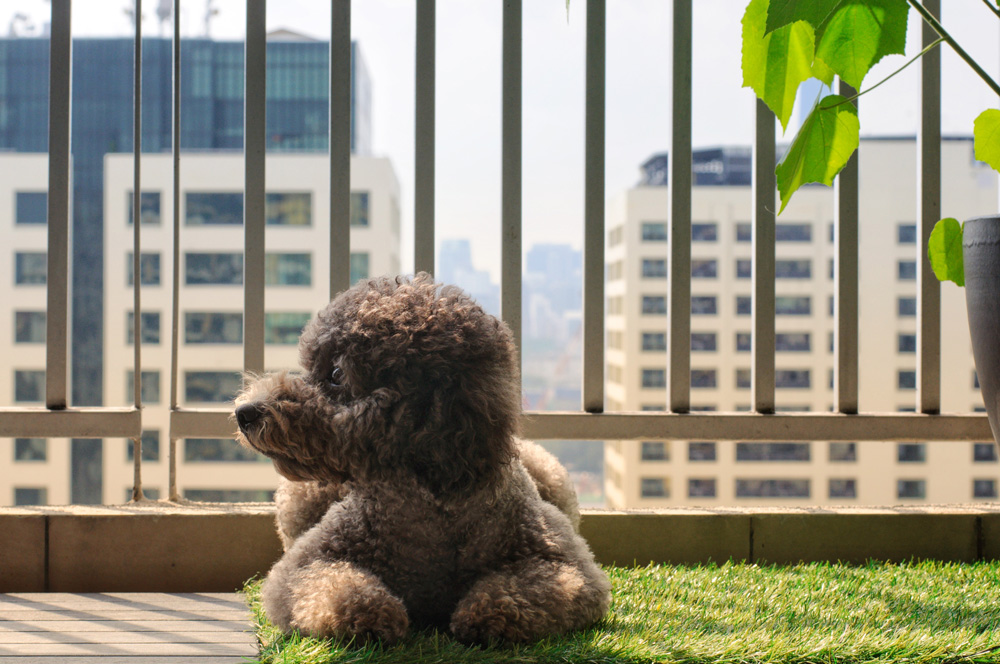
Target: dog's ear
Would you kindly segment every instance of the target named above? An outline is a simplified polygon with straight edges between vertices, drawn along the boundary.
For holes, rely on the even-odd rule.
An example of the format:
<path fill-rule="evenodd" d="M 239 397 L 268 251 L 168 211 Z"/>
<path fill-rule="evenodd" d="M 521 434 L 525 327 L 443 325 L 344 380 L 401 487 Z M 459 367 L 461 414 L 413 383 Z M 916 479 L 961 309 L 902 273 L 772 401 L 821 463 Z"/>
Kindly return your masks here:
<path fill-rule="evenodd" d="M 435 493 L 460 492 L 493 480 L 502 468 L 512 460 L 516 454 L 514 441 L 520 417 L 520 400 L 516 381 L 501 366 L 461 374 L 435 386 L 427 395 L 420 412 L 412 411 L 407 415 L 414 418 L 414 435 L 407 444 L 407 466 Z"/>

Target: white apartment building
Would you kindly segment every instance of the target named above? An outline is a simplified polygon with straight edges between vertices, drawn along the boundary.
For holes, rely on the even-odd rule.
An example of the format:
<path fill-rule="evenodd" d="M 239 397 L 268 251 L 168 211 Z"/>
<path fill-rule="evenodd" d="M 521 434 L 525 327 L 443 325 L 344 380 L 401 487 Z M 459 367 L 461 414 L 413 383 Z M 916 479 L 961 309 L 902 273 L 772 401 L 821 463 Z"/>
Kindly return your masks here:
<path fill-rule="evenodd" d="M 182 154 L 180 193 L 180 284 L 178 400 L 181 407 L 217 407 L 229 401 L 241 385 L 243 326 L 243 157 L 238 153 L 207 152 Z M 302 326 L 329 300 L 329 201 L 328 158 L 321 154 L 269 154 L 266 161 L 267 223 L 265 243 L 265 360 L 268 371 L 298 367 L 297 339 Z M 140 258 L 143 419 L 143 480 L 146 497 L 166 498 L 168 467 L 173 251 L 172 165 L 169 154 L 142 156 L 141 254 Z M 104 405 L 125 406 L 133 403 L 132 156 L 109 153 L 105 158 L 104 203 Z M 351 280 L 399 272 L 400 220 L 398 180 L 388 159 L 351 155 Z M 177 487 L 184 498 L 209 501 L 268 500 L 278 480 L 268 460 L 242 449 L 229 439 L 178 440 Z M 17 348 L 0 370 L 11 376 L 0 392 L 0 404 L 29 405 L 24 371 L 44 373 L 44 326 L 22 345 L 8 337 L 14 331 L 20 340 L 28 311 L 44 311 L 44 282 L 21 277 L 34 264 L 16 256 L 41 252 L 44 276 L 45 227 L 14 222 L 15 252 L 1 252 L 0 267 L 15 278 L 14 299 L 0 306 L 3 348 Z M 68 441 L 0 439 L 0 455 L 13 462 L 0 464 L 0 499 L 8 504 L 69 502 Z M 133 474 L 132 441 L 108 438 L 103 449 L 103 502 L 117 504 L 130 498 Z M 24 191 L 45 192 L 45 155 L 37 177 L 28 177 L 26 163 L 35 156 L 16 155 L 11 171 L 25 172 L 24 182 L 6 180 L 0 188 L 0 205 L 12 206 Z"/>
<path fill-rule="evenodd" d="M 917 502 L 950 503 L 997 499 L 1000 468 L 994 443 L 931 443 L 925 444 L 800 442 L 796 443 L 661 441 L 608 441 L 605 446 L 605 487 L 609 508 L 737 505 L 869 505 Z M 861 143 L 859 236 L 860 406 L 863 411 L 913 411 L 916 394 L 916 145 L 913 139 L 870 139 Z M 751 192 L 747 176 L 739 185 L 694 185 L 692 199 L 691 410 L 742 411 L 751 409 Z M 611 203 L 607 220 L 607 411 L 664 410 L 666 401 L 667 328 L 668 186 L 636 186 Z M 834 259 L 833 191 L 812 185 L 798 191 L 776 223 L 776 402 L 779 411 L 832 411 Z M 969 338 L 963 290 L 949 283 L 942 286 L 942 412 L 967 412 L 982 409 Z M 942 213 L 960 219 L 997 212 L 997 175 L 974 159 L 971 139 L 942 141 Z M 725 159 L 696 157 L 696 183 L 699 170 L 724 182 Z"/>

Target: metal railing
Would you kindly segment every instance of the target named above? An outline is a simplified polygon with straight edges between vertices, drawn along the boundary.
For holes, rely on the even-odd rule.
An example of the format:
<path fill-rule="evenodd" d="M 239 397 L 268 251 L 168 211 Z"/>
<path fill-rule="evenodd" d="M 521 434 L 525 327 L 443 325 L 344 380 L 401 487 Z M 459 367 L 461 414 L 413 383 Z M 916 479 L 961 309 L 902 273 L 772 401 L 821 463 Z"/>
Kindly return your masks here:
<path fill-rule="evenodd" d="M 690 413 L 691 245 L 692 0 L 673 0 L 671 67 L 673 128 L 670 146 L 670 314 L 667 413 L 604 413 L 605 67 L 605 0 L 587 0 L 582 407 L 577 412 L 525 412 L 523 434 L 536 439 L 659 439 L 777 441 L 825 440 L 976 441 L 992 439 L 985 415 L 940 415 L 940 288 L 924 257 L 928 235 L 940 209 L 940 56 L 933 50 L 921 63 L 921 117 L 918 138 L 918 317 L 918 413 L 858 413 L 858 171 L 855 157 L 837 179 L 835 196 L 836 260 L 834 413 L 775 413 L 775 116 L 760 102 L 756 102 L 752 195 L 753 257 L 752 413 Z M 135 497 L 141 497 L 141 343 L 135 343 L 133 408 L 67 408 L 68 255 L 71 37 L 69 0 L 52 0 L 49 124 L 48 305 L 45 408 L 0 408 L 0 437 L 126 437 L 135 441 Z M 265 0 L 247 0 L 245 71 L 245 187 L 244 370 L 264 370 Z M 519 344 L 521 339 L 522 89 L 522 0 L 503 1 L 501 312 Z M 332 0 L 330 51 L 330 296 L 349 286 L 350 226 L 350 1 Z M 435 113 L 435 0 L 416 0 L 415 180 L 414 184 L 415 270 L 432 271 L 434 263 Z M 184 409 L 178 403 L 180 178 L 180 29 L 173 21 L 173 272 L 169 450 L 170 498 L 177 498 L 176 441 L 192 437 L 231 437 L 233 429 L 227 408 Z M 133 219 L 140 218 L 141 21 L 136 21 Z M 140 223 L 134 223 L 133 274 L 140 274 Z M 140 311 L 141 279 L 135 278 L 134 311 Z M 141 339 L 140 316 L 135 316 L 135 339 Z M 939 0 L 926 0 L 931 12 L 939 12 Z M 936 38 L 925 26 L 924 44 Z M 141 16 L 142 0 L 136 0 L 136 16 Z"/>

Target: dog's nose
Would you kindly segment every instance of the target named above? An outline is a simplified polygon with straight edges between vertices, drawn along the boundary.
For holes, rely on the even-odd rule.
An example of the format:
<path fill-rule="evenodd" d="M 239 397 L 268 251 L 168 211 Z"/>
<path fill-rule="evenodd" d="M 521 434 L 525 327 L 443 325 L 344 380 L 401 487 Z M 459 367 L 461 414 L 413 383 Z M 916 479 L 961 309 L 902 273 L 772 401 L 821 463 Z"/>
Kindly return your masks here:
<path fill-rule="evenodd" d="M 248 403 L 238 407 L 235 412 L 238 425 L 241 430 L 245 431 L 251 425 L 261 418 L 264 412 L 264 408 L 252 403 Z"/>

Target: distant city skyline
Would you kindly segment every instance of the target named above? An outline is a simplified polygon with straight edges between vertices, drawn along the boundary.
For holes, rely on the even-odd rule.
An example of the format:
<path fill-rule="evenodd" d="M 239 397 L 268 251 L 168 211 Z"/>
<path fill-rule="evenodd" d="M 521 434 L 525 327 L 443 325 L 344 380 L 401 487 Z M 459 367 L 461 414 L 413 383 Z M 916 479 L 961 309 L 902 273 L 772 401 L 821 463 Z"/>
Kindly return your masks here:
<path fill-rule="evenodd" d="M 499 279 L 501 4 L 439 0 L 437 8 L 437 236 L 451 237 L 476 227 L 470 247 L 478 265 Z M 566 241 L 579 250 L 582 238 L 585 2 L 572 1 L 567 15 L 565 0 L 524 3 L 524 128 L 523 245 Z M 635 184 L 641 162 L 670 146 L 668 3 L 657 0 L 610 4 L 607 13 L 607 83 L 606 194 L 610 198 Z M 390 157 L 398 167 L 402 189 L 403 270 L 412 270 L 414 15 L 412 0 L 367 0 L 352 3 L 352 35 L 365 49 L 373 82 L 373 147 L 375 154 Z M 753 94 L 741 88 L 740 39 L 744 0 L 702 0 L 694 5 L 694 146 L 750 145 Z M 864 135 L 901 135 L 915 132 L 919 99 L 917 88 L 918 67 L 911 67 L 859 102 Z M 942 123 L 945 134 L 969 134 L 976 114 L 998 103 L 992 94 L 948 48 L 943 51 Z M 995 77 L 1000 59 L 996 24 L 978 0 L 951 0 L 944 8 L 942 20 L 956 38 Z M 288 28 L 322 40 L 329 37 L 329 7 L 303 0 L 288 0 L 269 5 L 267 29 Z M 130 28 L 126 0 L 109 3 L 74 3 L 74 29 L 81 35 L 125 35 Z M 239 39 L 246 24 L 241 0 L 213 0 L 218 13 L 210 22 L 212 38 Z M 15 9 L 0 12 L 0 29 L 5 29 L 16 11 L 37 22 L 49 13 L 44 0 L 21 0 Z M 203 35 L 205 3 L 182 4 L 182 32 L 187 36 Z M 874 84 L 906 60 L 894 55 L 873 69 L 865 87 Z M 146 1 L 144 33 L 160 35 L 155 2 Z M 907 53 L 916 54 L 921 29 L 919 19 L 911 14 Z"/>

